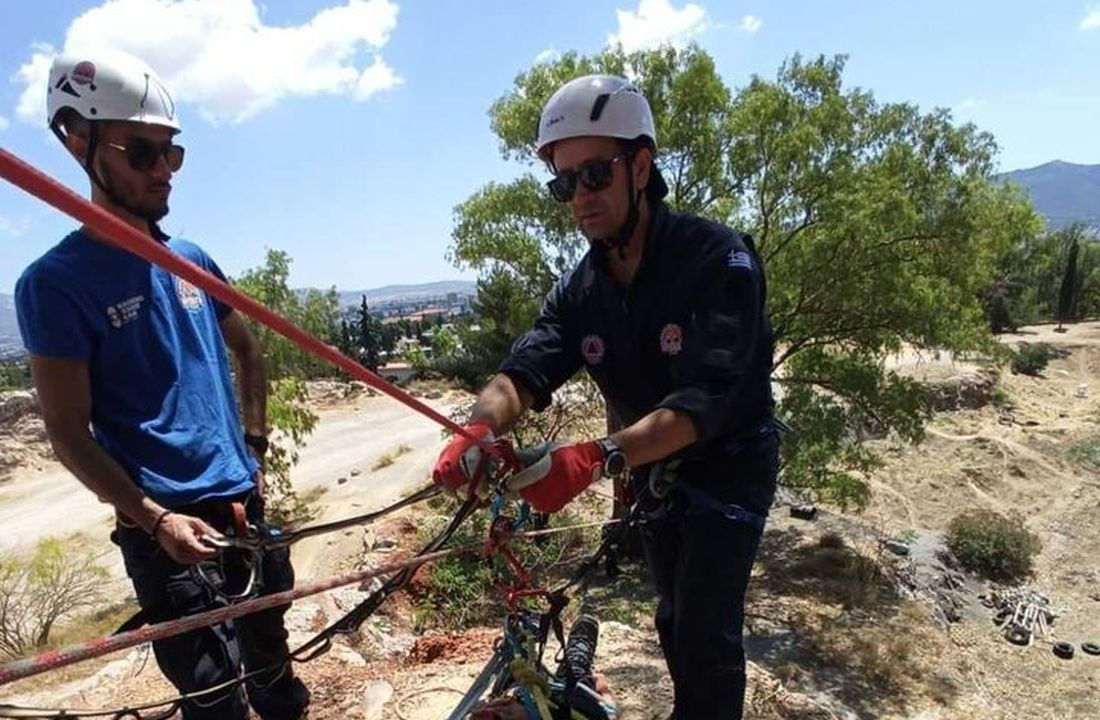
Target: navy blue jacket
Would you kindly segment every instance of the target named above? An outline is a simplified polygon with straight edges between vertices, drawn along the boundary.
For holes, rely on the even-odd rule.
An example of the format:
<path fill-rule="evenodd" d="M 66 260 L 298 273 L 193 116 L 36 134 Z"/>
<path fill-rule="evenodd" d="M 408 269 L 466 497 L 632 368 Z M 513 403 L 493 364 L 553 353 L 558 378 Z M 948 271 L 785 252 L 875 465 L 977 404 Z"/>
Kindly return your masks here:
<path fill-rule="evenodd" d="M 562 277 L 548 295 L 536 324 L 517 341 L 500 370 L 525 388 L 535 399 L 534 410 L 547 407 L 552 393 L 583 366 L 598 385 L 615 416 L 628 426 L 659 407 L 684 412 L 693 422 L 699 439 L 695 452 L 753 436 L 771 420 L 773 405 L 770 383 L 774 337 L 765 310 L 766 289 L 763 269 L 750 238 L 722 225 L 671 210 L 659 203 L 652 217 L 639 268 L 629 288 L 620 288 L 608 273 L 603 251 L 589 251 L 572 271 Z"/>

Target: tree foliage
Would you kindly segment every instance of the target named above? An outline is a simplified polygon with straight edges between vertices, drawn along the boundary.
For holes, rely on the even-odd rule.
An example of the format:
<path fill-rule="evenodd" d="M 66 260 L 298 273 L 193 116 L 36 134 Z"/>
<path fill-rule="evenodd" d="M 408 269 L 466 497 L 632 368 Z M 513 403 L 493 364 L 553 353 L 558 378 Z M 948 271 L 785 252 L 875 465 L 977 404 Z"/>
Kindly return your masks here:
<path fill-rule="evenodd" d="M 268 493 L 274 496 L 276 515 L 285 520 L 297 519 L 305 510 L 298 502 L 291 483 L 290 470 L 298 461 L 298 449 L 317 424 L 318 417 L 307 405 L 306 380 L 334 372 L 327 362 L 303 350 L 269 328 L 248 319 L 251 329 L 262 347 L 266 363 L 268 390 L 268 426 L 274 430 L 265 465 Z M 290 255 L 284 251 L 268 250 L 264 265 L 246 271 L 232 282 L 237 288 L 315 336 L 337 344 L 339 340 L 338 296 L 334 288 L 324 292 L 312 289 L 301 295 L 289 287 Z"/>
<path fill-rule="evenodd" d="M 31 649 L 46 646 L 57 623 L 79 611 L 96 607 L 103 598 L 103 587 L 109 573 L 90 552 L 67 546 L 55 538 L 48 537 L 40 539 L 32 554 L 25 557 L 12 555 L 0 557 L 0 658 L 18 658 Z"/>
<path fill-rule="evenodd" d="M 363 365 L 372 370 L 376 370 L 380 364 L 383 351 L 383 343 L 382 326 L 379 320 L 371 314 L 365 295 L 361 297 L 361 302 L 355 319 L 353 336 L 356 342 L 356 352 L 353 356 Z"/>
<path fill-rule="evenodd" d="M 0 391 L 29 389 L 32 385 L 29 363 L 25 358 L 18 360 L 12 360 L 0 361 Z"/>
<path fill-rule="evenodd" d="M 923 111 L 908 103 L 881 103 L 868 91 L 843 85 L 845 57 L 790 58 L 771 79 L 753 77 L 738 90 L 729 89 L 705 51 L 691 47 L 624 54 L 620 49 L 589 57 L 571 54 L 518 74 L 512 88 L 493 104 L 490 114 L 503 157 L 536 167 L 533 133 L 542 104 L 565 81 L 591 71 L 632 76 L 653 105 L 659 145 L 658 163 L 671 189 L 669 205 L 751 231 L 768 269 L 769 304 L 777 341 L 775 373 L 781 414 L 796 429 L 784 444 L 784 480 L 841 503 L 861 503 L 867 495 L 858 473 L 874 465 L 874 458 L 856 439 L 855 429 L 871 424 L 916 440 L 931 409 L 922 387 L 885 369 L 886 358 L 906 345 L 963 352 L 985 349 L 990 341 L 980 298 L 1004 252 L 1034 237 L 1040 222 L 1017 188 L 991 182 L 997 147 L 992 137 L 969 124 L 957 125 L 946 110 Z M 482 293 L 507 283 L 538 300 L 587 247 L 562 206 L 552 202 L 531 169 L 510 183 L 487 185 L 457 207 L 451 257 L 457 265 L 482 271 Z M 533 319 L 535 302 L 523 308 L 522 326 Z M 485 349 L 498 354 L 503 342 Z"/>
<path fill-rule="evenodd" d="M 1094 233 L 1080 224 L 1049 230 L 1021 240 L 1008 248 L 998 258 L 993 278 L 983 293 L 982 300 L 988 322 L 993 332 L 1010 331 L 1027 324 L 1055 319 L 1064 322 L 1100 315 L 1100 243 Z"/>
<path fill-rule="evenodd" d="M 1078 263 L 1081 243 L 1078 237 L 1072 237 L 1068 239 L 1066 251 L 1066 261 L 1060 285 L 1057 312 L 1057 317 L 1060 327 L 1065 321 L 1075 319 L 1080 293 L 1080 283 Z"/>

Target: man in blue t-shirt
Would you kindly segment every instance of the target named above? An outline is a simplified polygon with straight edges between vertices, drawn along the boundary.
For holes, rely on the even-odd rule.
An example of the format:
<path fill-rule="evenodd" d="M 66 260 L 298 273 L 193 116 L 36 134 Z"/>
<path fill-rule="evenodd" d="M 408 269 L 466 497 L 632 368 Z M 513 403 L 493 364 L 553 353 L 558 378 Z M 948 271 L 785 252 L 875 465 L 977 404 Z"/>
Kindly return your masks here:
<path fill-rule="evenodd" d="M 120 547 L 145 618 L 155 621 L 201 612 L 228 601 L 216 585 L 219 573 L 195 573 L 194 565 L 218 558 L 218 551 L 204 541 L 249 523 L 263 527 L 261 462 L 266 448 L 266 383 L 262 353 L 240 315 L 191 284 L 116 246 L 113 242 L 80 227 L 28 267 L 15 286 L 18 317 L 48 435 L 58 458 L 85 486 L 116 509 L 117 526 L 112 538 Z M 167 214 L 171 175 L 181 167 L 184 150 L 172 140 L 180 130 L 171 96 L 153 71 L 138 59 L 117 52 L 57 58 L 51 69 L 47 98 L 49 126 L 90 177 L 93 202 L 223 280 L 220 269 L 197 245 L 165 236 L 156 224 Z M 199 692 L 237 678 L 241 667 L 261 671 L 242 688 L 231 687 L 183 704 L 183 718 L 246 720 L 249 703 L 264 720 L 293 720 L 303 717 L 310 693 L 290 669 L 283 617 L 287 605 L 153 643 L 160 669 L 182 693 Z M 293 574 L 286 549 L 264 555 L 260 575 L 265 595 L 293 587 Z M 244 425 L 242 429 L 228 363 L 227 346 L 237 361 Z M 221 571 L 228 578 L 243 571 L 223 562 Z"/>

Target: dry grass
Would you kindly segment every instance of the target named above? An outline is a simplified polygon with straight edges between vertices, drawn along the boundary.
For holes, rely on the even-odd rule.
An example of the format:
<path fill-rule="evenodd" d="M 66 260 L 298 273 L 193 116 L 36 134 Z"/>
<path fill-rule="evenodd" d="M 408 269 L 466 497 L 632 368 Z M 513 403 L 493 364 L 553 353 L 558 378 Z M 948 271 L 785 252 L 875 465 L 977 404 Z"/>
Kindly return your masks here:
<path fill-rule="evenodd" d="M 47 649 L 55 649 L 112 633 L 140 609 L 135 601 L 126 600 L 99 609 L 68 621 L 58 628 L 52 635 Z"/>
<path fill-rule="evenodd" d="M 831 662 L 847 667 L 866 679 L 876 688 L 898 694 L 916 692 L 938 665 L 937 660 L 944 649 L 944 638 L 931 622 L 927 608 L 916 601 L 906 601 L 893 616 L 873 622 L 840 622 L 825 627 L 821 639 L 821 647 L 827 652 Z"/>
<path fill-rule="evenodd" d="M 871 610 L 893 598 L 893 586 L 884 573 L 877 559 L 848 547 L 840 536 L 833 533 L 824 535 L 815 546 L 806 547 L 790 566 L 790 573 L 793 579 L 814 585 L 814 592 L 824 600 L 837 604 L 846 609 L 858 608 Z"/>
<path fill-rule="evenodd" d="M 412 451 L 408 445 L 401 444 L 394 450 L 379 457 L 372 466 L 372 471 L 377 471 L 393 465 L 397 458 Z"/>

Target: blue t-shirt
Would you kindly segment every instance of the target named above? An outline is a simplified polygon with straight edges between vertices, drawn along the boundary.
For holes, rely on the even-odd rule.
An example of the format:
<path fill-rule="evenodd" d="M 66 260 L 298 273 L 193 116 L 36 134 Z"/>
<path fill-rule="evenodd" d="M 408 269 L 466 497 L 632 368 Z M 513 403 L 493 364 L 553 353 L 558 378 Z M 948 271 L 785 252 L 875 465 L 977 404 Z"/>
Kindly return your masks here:
<path fill-rule="evenodd" d="M 15 295 L 20 331 L 27 350 L 34 355 L 83 361 L 88 364 L 91 388 L 91 419 L 94 438 L 124 468 L 147 495 L 169 508 L 250 491 L 258 464 L 245 447 L 224 343 L 218 323 L 233 310 L 184 280 L 128 252 L 96 241 L 76 230 L 28 267 L 17 283 Z M 198 245 L 172 238 L 165 245 L 220 278 L 225 278 L 211 258 Z"/>

